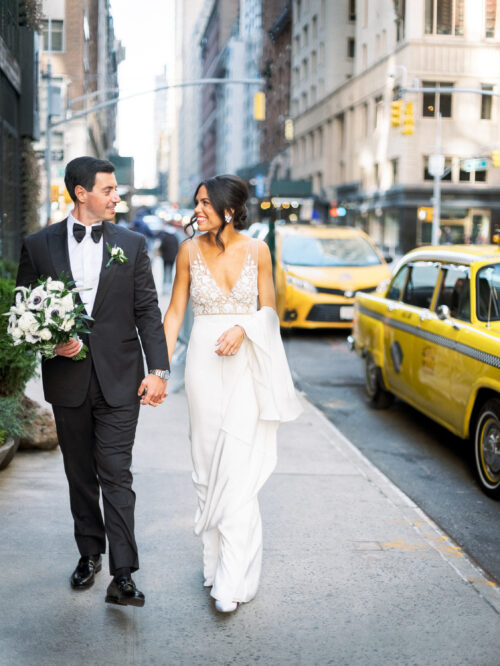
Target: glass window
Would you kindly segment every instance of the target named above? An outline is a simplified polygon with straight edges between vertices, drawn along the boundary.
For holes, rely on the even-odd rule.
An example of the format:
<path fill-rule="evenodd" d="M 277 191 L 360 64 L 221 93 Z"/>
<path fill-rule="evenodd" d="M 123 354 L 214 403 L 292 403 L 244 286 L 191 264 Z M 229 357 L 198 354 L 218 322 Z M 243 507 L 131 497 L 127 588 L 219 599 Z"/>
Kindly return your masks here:
<path fill-rule="evenodd" d="M 441 178 L 442 181 L 452 181 L 452 157 L 445 157 L 445 170 L 443 175 Z M 424 180 L 433 180 L 434 176 L 429 172 L 429 158 L 427 155 L 424 159 Z"/>
<path fill-rule="evenodd" d="M 411 268 L 401 300 L 407 304 L 423 308 L 429 308 L 431 303 L 439 271 L 439 265 L 433 262 L 426 262 L 422 261 L 411 264 Z"/>
<path fill-rule="evenodd" d="M 356 0 L 349 0 L 349 21 L 353 22 L 354 21 L 356 20 Z"/>
<path fill-rule="evenodd" d="M 470 291 L 469 268 L 465 266 L 445 266 L 443 269 L 443 276 L 436 304 L 436 308 L 441 305 L 445 305 L 449 308 L 451 316 L 466 321 L 470 321 Z"/>
<path fill-rule="evenodd" d="M 379 265 L 381 261 L 377 253 L 366 239 L 361 237 L 329 238 L 317 238 L 301 235 L 286 235 L 283 240 L 282 251 L 282 259 L 285 264 L 300 266 L 370 266 Z"/>
<path fill-rule="evenodd" d="M 52 52 L 63 52 L 63 20 L 50 20 L 50 44 Z M 49 21 L 45 19 L 42 24 L 43 51 L 49 51 Z"/>
<path fill-rule="evenodd" d="M 355 39 L 350 37 L 347 41 L 347 57 L 351 59 L 355 57 Z"/>
<path fill-rule="evenodd" d="M 486 0 L 485 5 L 485 38 L 495 38 L 496 18 L 497 4 L 497 0 Z"/>
<path fill-rule="evenodd" d="M 375 129 L 381 127 L 381 124 L 383 116 L 383 100 L 382 96 L 379 96 L 375 98 Z"/>
<path fill-rule="evenodd" d="M 399 301 L 400 299 L 400 295 L 405 286 L 409 270 L 409 266 L 407 265 L 400 269 L 396 275 L 393 279 L 387 293 L 386 298 L 390 300 Z"/>
<path fill-rule="evenodd" d="M 491 265 L 481 268 L 478 272 L 476 286 L 477 292 L 476 299 L 477 317 L 482 321 L 500 320 L 500 265 Z"/>
<path fill-rule="evenodd" d="M 443 93 L 438 91 L 436 92 L 431 92 L 423 93 L 423 100 L 422 115 L 425 117 L 437 117 L 438 113 L 441 113 L 441 116 L 445 118 L 452 118 L 452 93 Z M 442 82 L 437 82 L 423 81 L 423 88 L 449 88 L 454 86 L 454 83 Z"/>
<path fill-rule="evenodd" d="M 464 0 L 425 0 L 425 34 L 464 36 Z"/>
<path fill-rule="evenodd" d="M 481 95 L 481 119 L 491 120 L 492 116 L 492 95 Z M 480 88 L 484 91 L 493 91 L 493 85 L 486 84 L 482 84 Z"/>

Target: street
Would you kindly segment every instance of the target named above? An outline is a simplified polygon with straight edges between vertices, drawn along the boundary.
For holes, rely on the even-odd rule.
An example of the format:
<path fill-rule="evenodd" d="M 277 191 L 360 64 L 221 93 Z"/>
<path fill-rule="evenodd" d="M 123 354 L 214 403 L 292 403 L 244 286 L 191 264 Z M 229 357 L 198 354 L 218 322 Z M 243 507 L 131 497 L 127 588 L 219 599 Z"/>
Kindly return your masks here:
<path fill-rule="evenodd" d="M 313 403 L 324 412 L 328 419 L 401 489 L 406 493 L 483 568 L 496 580 L 500 582 L 500 535 L 498 528 L 500 517 L 500 503 L 490 499 L 482 493 L 475 481 L 472 467 L 469 463 L 469 442 L 458 438 L 399 399 L 387 410 L 374 410 L 367 405 L 364 395 L 364 363 L 355 353 L 348 350 L 346 342 L 348 331 L 295 331 L 285 336 L 285 344 L 295 381 Z"/>

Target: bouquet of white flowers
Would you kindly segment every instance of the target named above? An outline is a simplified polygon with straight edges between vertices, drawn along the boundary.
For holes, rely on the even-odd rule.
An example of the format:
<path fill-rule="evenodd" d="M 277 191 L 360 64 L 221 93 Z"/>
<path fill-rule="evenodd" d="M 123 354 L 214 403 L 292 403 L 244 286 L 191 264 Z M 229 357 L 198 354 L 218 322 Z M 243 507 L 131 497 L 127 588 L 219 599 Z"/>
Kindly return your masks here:
<path fill-rule="evenodd" d="M 7 330 L 13 341 L 13 345 L 25 345 L 30 349 L 38 351 L 46 358 L 52 358 L 56 355 L 55 348 L 57 344 L 63 344 L 69 342 L 71 338 L 76 338 L 81 342 L 78 336 L 81 332 L 90 333 L 86 324 L 86 320 L 93 319 L 85 313 L 84 305 L 76 302 L 76 294 L 81 290 L 73 288 L 74 282 L 70 282 L 65 276 L 61 276 L 56 281 L 51 278 L 40 278 L 35 287 L 17 287 L 14 304 L 6 314 L 9 318 Z M 88 348 L 83 342 L 80 351 L 72 360 L 79 360 L 85 358 Z"/>

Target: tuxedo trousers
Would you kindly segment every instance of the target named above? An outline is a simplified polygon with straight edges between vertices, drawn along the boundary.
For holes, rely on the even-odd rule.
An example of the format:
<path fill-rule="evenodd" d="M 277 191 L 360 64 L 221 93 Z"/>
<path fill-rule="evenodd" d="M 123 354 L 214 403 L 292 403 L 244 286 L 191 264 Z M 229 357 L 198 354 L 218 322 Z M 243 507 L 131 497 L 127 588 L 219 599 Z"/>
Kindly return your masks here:
<path fill-rule="evenodd" d="M 106 535 L 109 543 L 109 564 L 111 576 L 118 569 L 127 567 L 134 571 L 139 568 L 137 548 L 134 533 L 135 494 L 132 488 L 133 477 L 131 472 L 132 452 L 139 412 L 139 397 L 135 403 L 114 407 L 109 406 L 103 396 L 96 373 L 92 370 L 88 392 L 83 404 L 77 407 L 52 406 L 66 475 L 68 480 L 71 510 L 74 521 L 74 535 L 81 556 L 106 552 Z M 99 501 L 102 492 L 103 518 Z"/>

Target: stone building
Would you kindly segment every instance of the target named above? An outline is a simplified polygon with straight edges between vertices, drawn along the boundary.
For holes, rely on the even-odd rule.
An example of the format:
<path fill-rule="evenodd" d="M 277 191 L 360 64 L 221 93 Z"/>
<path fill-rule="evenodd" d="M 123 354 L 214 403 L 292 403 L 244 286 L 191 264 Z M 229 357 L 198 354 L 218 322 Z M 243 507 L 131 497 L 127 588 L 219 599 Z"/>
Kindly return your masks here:
<path fill-rule="evenodd" d="M 52 194 L 51 219 L 56 221 L 66 216 L 69 201 L 65 200 L 63 179 L 65 164 L 75 157 L 86 154 L 106 158 L 113 154 L 116 135 L 116 106 L 111 106 L 78 118 L 77 115 L 118 95 L 117 67 L 122 56 L 121 49 L 115 38 L 111 11 L 110 0 L 84 0 L 78 3 L 71 0 L 43 0 L 44 19 L 41 65 L 43 76 L 41 90 L 41 120 L 42 134 L 39 146 L 41 157 L 45 149 L 45 135 L 47 115 L 47 72 L 49 61 L 51 66 L 53 93 L 52 121 L 54 126 L 51 132 L 52 160 L 51 174 Z M 75 115 L 73 120 L 58 125 L 57 122 Z"/>
<path fill-rule="evenodd" d="M 292 176 L 312 181 L 314 193 L 331 202 L 334 211 L 347 211 L 342 221 L 364 227 L 378 244 L 397 254 L 429 241 L 433 209 L 433 178 L 429 169 L 429 157 L 437 152 L 445 157 L 445 171 L 438 184 L 441 192 L 441 225 L 450 227 L 452 239 L 457 242 L 481 242 L 489 238 L 500 219 L 500 170 L 492 165 L 492 151 L 500 147 L 498 98 L 476 93 L 500 91 L 500 40 L 496 0 L 377 0 L 345 0 L 336 3 L 323 0 L 294 0 L 292 50 L 292 112 L 295 134 L 292 150 Z M 403 87 L 416 90 L 404 94 L 404 101 L 413 103 L 413 117 L 406 120 L 413 133 L 403 134 L 400 127 L 391 127 L 391 103 Z M 456 93 L 438 92 L 443 87 L 455 87 Z M 423 87 L 437 89 L 426 93 L 417 91 Z M 485 158 L 471 164 L 470 158 Z"/>

